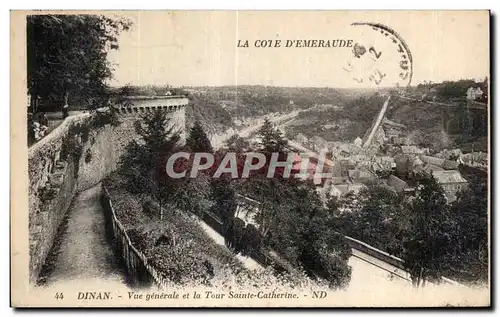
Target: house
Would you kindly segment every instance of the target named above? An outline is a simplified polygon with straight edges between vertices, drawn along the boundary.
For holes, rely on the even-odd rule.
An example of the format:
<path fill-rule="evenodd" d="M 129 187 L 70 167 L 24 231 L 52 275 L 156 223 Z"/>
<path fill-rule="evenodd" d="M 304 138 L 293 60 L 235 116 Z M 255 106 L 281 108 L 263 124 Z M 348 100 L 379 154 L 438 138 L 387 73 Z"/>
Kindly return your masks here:
<path fill-rule="evenodd" d="M 328 142 L 328 147 L 332 149 L 330 150 L 334 153 L 338 153 L 339 156 L 347 157 L 363 151 L 364 150 L 352 143 L 331 142 Z"/>
<path fill-rule="evenodd" d="M 471 152 L 473 153 L 469 153 L 461 155 L 457 161 L 457 162 L 468 166 L 475 167 L 483 169 L 487 169 L 488 165 L 488 154 L 483 152 Z"/>
<path fill-rule="evenodd" d="M 362 154 L 355 154 L 350 157 L 351 161 L 356 163 L 363 162 L 368 162 L 370 161 L 370 157 L 368 155 Z"/>
<path fill-rule="evenodd" d="M 387 139 L 393 143 L 394 143 L 394 139 L 398 138 L 402 133 L 402 131 L 396 128 L 390 127 L 389 127 L 385 129 L 386 133 L 386 135 Z"/>
<path fill-rule="evenodd" d="M 412 146 L 403 146 L 405 145 L 401 146 L 401 151 L 402 149 L 403 154 L 423 154 L 423 151 L 419 148 L 415 146 L 411 145 Z"/>
<path fill-rule="evenodd" d="M 444 163 L 445 160 L 442 158 L 432 157 L 434 156 L 421 155 L 420 158 L 424 163 L 432 164 L 437 166 L 442 167 Z"/>
<path fill-rule="evenodd" d="M 410 186 L 403 180 L 393 175 L 390 175 L 387 181 L 387 185 L 394 189 L 397 193 L 405 192 L 403 191 Z"/>
<path fill-rule="evenodd" d="M 296 141 L 301 144 L 306 144 L 308 142 L 308 138 L 304 135 L 305 134 L 299 133 L 295 138 Z"/>
<path fill-rule="evenodd" d="M 359 193 L 365 186 L 365 185 L 357 183 L 353 184 L 345 184 L 333 185 L 334 189 L 332 189 L 332 192 L 339 193 L 339 196 L 336 197 L 344 196 L 350 193 L 355 194 L 355 195 Z"/>
<path fill-rule="evenodd" d="M 480 98 L 483 94 L 483 92 L 480 87 L 469 87 L 468 91 L 467 89 L 466 98 L 468 100 L 475 100 Z"/>
<path fill-rule="evenodd" d="M 348 172 L 348 176 L 350 180 L 354 183 L 363 183 L 371 181 L 377 178 L 376 177 L 376 176 L 368 171 L 362 170 L 349 170 Z"/>
<path fill-rule="evenodd" d="M 376 158 L 375 156 L 375 161 L 377 164 L 377 168 L 374 170 L 394 170 L 396 167 L 396 163 L 393 157 L 387 156 L 378 156 Z"/>
<path fill-rule="evenodd" d="M 324 184 L 323 188 L 321 189 L 321 193 L 324 198 L 326 198 L 326 193 L 327 193 L 331 196 L 336 197 L 340 197 L 349 192 L 349 188 L 350 182 L 347 178 L 339 177 L 332 177 L 331 179 L 327 179 Z M 341 186 L 339 187 L 336 186 Z"/>
<path fill-rule="evenodd" d="M 354 145 L 360 147 L 362 146 L 362 139 L 358 137 L 354 140 Z"/>
<path fill-rule="evenodd" d="M 420 165 L 424 165 L 424 162 L 418 157 L 414 157 L 413 160 L 412 164 L 412 168 L 413 168 Z"/>
<path fill-rule="evenodd" d="M 424 171 L 428 173 L 431 173 L 437 171 L 443 171 L 445 170 L 441 167 L 436 165 L 430 164 L 426 164 L 424 167 Z"/>
<path fill-rule="evenodd" d="M 339 164 L 340 170 L 340 176 L 348 177 L 348 170 L 351 170 L 355 168 L 354 164 L 349 160 L 345 159 L 344 160 L 340 160 L 338 166 Z"/>
<path fill-rule="evenodd" d="M 456 195 L 456 193 L 466 188 L 467 188 L 467 182 L 462 176 L 458 170 L 450 170 L 446 171 L 435 171 L 431 173 L 437 181 L 443 188 L 448 195 Z"/>
<path fill-rule="evenodd" d="M 331 169 L 332 173 L 332 178 L 335 177 L 341 177 L 342 175 L 342 167 L 340 163 L 334 163 Z"/>
<path fill-rule="evenodd" d="M 456 148 L 458 149 L 447 150 L 443 150 L 442 152 L 443 158 L 450 159 L 454 159 L 458 158 L 463 154 L 461 150 L 462 149 Z"/>
<path fill-rule="evenodd" d="M 405 137 L 396 137 L 392 139 L 392 143 L 396 145 L 411 145 L 411 142 L 409 138 Z"/>
<path fill-rule="evenodd" d="M 459 164 L 458 162 L 441 158 L 431 156 L 423 155 L 419 157 L 425 163 L 440 167 L 445 170 L 454 170 L 458 168 Z"/>
<path fill-rule="evenodd" d="M 318 151 L 324 150 L 328 150 L 328 142 L 322 138 L 318 136 L 314 136 L 310 138 L 309 143 L 313 149 L 314 150 L 320 152 Z"/>

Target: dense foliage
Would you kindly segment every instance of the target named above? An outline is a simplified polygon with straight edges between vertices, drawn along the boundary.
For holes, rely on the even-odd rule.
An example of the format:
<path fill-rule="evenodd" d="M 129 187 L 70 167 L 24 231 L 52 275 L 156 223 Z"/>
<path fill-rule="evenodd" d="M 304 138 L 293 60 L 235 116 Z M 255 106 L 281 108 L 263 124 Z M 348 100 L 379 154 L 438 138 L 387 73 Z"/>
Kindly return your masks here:
<path fill-rule="evenodd" d="M 454 229 L 443 189 L 432 176 L 422 174 L 417 178 L 416 196 L 413 200 L 410 206 L 410 218 L 409 225 L 404 233 L 402 258 L 405 262 L 405 266 L 412 276 L 414 284 L 419 285 L 426 280 L 439 280 L 448 264 L 447 259 L 455 243 L 452 233 Z"/>
<path fill-rule="evenodd" d="M 122 19 L 113 19 L 106 16 L 88 14 L 90 15 L 31 15 L 27 17 L 27 46 L 28 92 L 34 99 L 39 97 L 46 110 L 58 110 L 66 103 L 77 103 L 84 99 L 88 107 L 95 108 L 107 95 L 107 87 L 106 82 L 112 75 L 113 68 L 107 58 L 109 51 L 118 49 L 118 35 L 123 31 L 127 31 L 131 25 L 129 21 Z"/>
<path fill-rule="evenodd" d="M 257 227 L 234 216 L 236 208 L 236 192 L 230 180 L 226 178 L 215 179 L 209 182 L 207 177 L 211 171 L 199 174 L 196 178 L 186 177 L 177 181 L 169 180 L 162 182 L 143 182 L 156 172 L 155 164 L 162 161 L 173 149 L 188 150 L 176 145 L 177 135 L 164 127 L 169 125 L 161 111 L 148 118 L 143 118 L 137 129 L 142 138 L 139 142 L 132 142 L 118 172 L 111 176 L 106 182 L 112 197 L 119 197 L 114 206 L 119 213 L 119 218 L 125 223 L 133 243 L 150 259 L 152 264 L 170 281 L 176 284 L 183 284 L 196 282 L 209 285 L 229 266 L 228 274 L 242 277 L 243 272 L 240 265 L 228 250 L 215 245 L 206 235 L 193 217 L 193 212 L 202 218 L 205 213 L 212 213 L 224 221 L 226 244 L 230 251 L 248 256 L 260 251 L 263 245 L 261 233 Z M 344 261 L 340 271 L 344 272 L 339 276 L 335 255 L 331 263 L 330 256 L 322 253 L 317 263 L 323 263 L 325 272 L 336 272 L 334 277 L 324 273 L 312 274 L 315 268 L 309 267 L 309 276 L 314 277 L 319 276 L 331 281 L 336 286 L 345 286 L 348 280 L 345 275 L 351 274 Z M 210 195 L 210 203 L 197 209 L 192 205 L 208 199 L 205 195 Z M 182 163 L 181 168 L 189 170 L 193 161 L 189 159 Z M 174 207 L 165 213 L 161 212 L 163 203 Z M 195 146 L 200 146 L 199 138 L 192 138 Z M 318 242 L 318 247 L 326 251 L 324 244 Z M 129 171 L 131 167 L 135 167 L 134 172 Z M 162 190 L 165 194 L 157 195 Z M 199 187 L 193 189 L 193 184 Z"/>
<path fill-rule="evenodd" d="M 473 173 L 468 173 L 462 170 L 463 175 L 468 178 L 469 184 L 469 188 L 458 195 L 458 199 L 451 206 L 451 212 L 454 217 L 456 243 L 454 251 L 451 258 L 452 264 L 450 268 L 450 274 L 461 277 L 470 281 L 488 281 L 488 273 L 489 246 L 488 219 L 488 181 L 485 173 L 470 169 Z"/>
<path fill-rule="evenodd" d="M 485 183 L 472 182 L 470 188 L 459 195 L 458 200 L 451 205 L 447 204 L 442 188 L 431 175 L 421 174 L 416 181 L 417 194 L 413 199 L 397 194 L 389 188 L 374 184 L 361 191 L 359 195 L 348 196 L 330 204 L 330 210 L 334 217 L 333 223 L 335 228 L 344 234 L 368 243 L 373 246 L 403 259 L 416 285 L 422 285 L 426 280 L 437 281 L 442 276 L 469 282 L 485 282 L 488 277 L 488 251 L 487 199 Z"/>
<path fill-rule="evenodd" d="M 230 193 L 233 185 L 240 194 L 251 198 L 259 203 L 259 207 L 249 214 L 243 215 L 245 222 L 238 218 L 229 218 L 233 213 L 228 214 L 227 236 L 230 241 L 229 245 L 237 251 L 249 253 L 248 248 L 255 250 L 261 248 L 275 251 L 293 266 L 302 269 L 312 278 L 318 277 L 327 281 L 331 288 L 342 288 L 348 285 L 350 280 L 351 268 L 346 264 L 351 252 L 343 236 L 333 230 L 332 218 L 320 199 L 312 184 L 295 179 L 283 177 L 283 169 L 279 171 L 271 178 L 267 178 L 267 168 L 268 162 L 264 167 L 256 171 L 247 179 L 234 182 L 229 185 L 227 181 L 222 183 Z M 286 143 L 281 134 L 267 119 L 263 126 L 258 133 L 260 141 L 258 151 L 268 157 L 272 152 L 282 153 L 280 161 L 286 159 L 287 150 Z M 225 196 L 230 198 L 226 201 L 232 201 L 231 195 Z"/>
<path fill-rule="evenodd" d="M 456 81 L 446 81 L 439 83 L 422 83 L 417 86 L 417 88 L 434 89 L 436 90 L 438 100 L 447 100 L 459 98 L 460 99 L 464 99 L 467 93 L 467 90 L 471 87 L 479 88 L 485 93 L 476 101 L 484 102 L 488 102 L 488 78 L 486 78 L 481 82 L 477 82 L 473 79 L 463 79 Z"/>

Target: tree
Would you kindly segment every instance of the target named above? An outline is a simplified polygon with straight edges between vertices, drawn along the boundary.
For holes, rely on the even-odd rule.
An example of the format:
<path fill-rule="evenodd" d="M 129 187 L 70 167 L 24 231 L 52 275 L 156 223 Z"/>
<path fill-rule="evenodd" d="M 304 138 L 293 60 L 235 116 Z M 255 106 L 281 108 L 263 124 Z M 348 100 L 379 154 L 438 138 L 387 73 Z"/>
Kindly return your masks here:
<path fill-rule="evenodd" d="M 242 253 L 248 256 L 255 252 L 260 250 L 262 242 L 262 238 L 257 228 L 252 224 L 247 224 L 244 230 L 243 235 L 243 244 L 242 242 L 243 248 Z"/>
<path fill-rule="evenodd" d="M 280 180 L 274 178 L 268 179 L 263 175 L 259 175 L 252 178 L 249 178 L 246 186 L 250 188 L 246 189 L 255 195 L 252 196 L 259 201 L 261 205 L 255 218 L 259 226 L 259 230 L 262 236 L 266 239 L 267 235 L 278 223 L 278 216 L 282 214 L 286 214 L 287 204 L 285 201 L 287 196 L 286 189 L 287 189 Z"/>
<path fill-rule="evenodd" d="M 417 187 L 416 196 L 411 205 L 411 209 L 409 215 L 409 226 L 406 230 L 403 246 L 402 258 L 406 269 L 410 272 L 414 286 L 424 286 L 426 280 L 439 281 L 443 272 L 449 264 L 447 259 L 452 251 L 455 241 L 453 241 L 453 224 L 443 189 L 432 175 L 422 173 L 417 175 Z"/>
<path fill-rule="evenodd" d="M 274 250 L 293 265 L 304 268 L 307 274 L 312 277 L 320 277 L 328 281 L 332 288 L 343 288 L 350 282 L 350 269 L 347 263 L 351 253 L 345 239 L 335 231 L 332 220 L 322 202 L 313 185 L 292 179 L 271 179 L 257 178 L 253 180 L 255 198 L 261 203 L 258 213 L 254 218 L 259 226 L 261 238 L 261 243 Z"/>
<path fill-rule="evenodd" d="M 210 141 L 207 135 L 203 129 L 199 121 L 195 121 L 191 129 L 188 137 L 186 140 L 186 144 L 194 153 L 199 152 L 212 153 L 213 149 Z"/>
<path fill-rule="evenodd" d="M 328 281 L 330 287 L 336 289 L 342 289 L 349 285 L 352 269 L 348 264 L 347 260 L 338 255 L 334 250 L 329 250 L 326 245 L 322 245 L 314 244 L 312 247 L 305 249 L 301 256 L 306 270 L 312 274 Z"/>
<path fill-rule="evenodd" d="M 135 127 L 136 131 L 141 137 L 146 147 L 151 154 L 153 158 L 157 159 L 161 157 L 165 157 L 165 153 L 171 153 L 173 149 L 177 146 L 180 140 L 180 133 L 167 115 L 167 112 L 162 109 L 157 109 L 151 113 L 143 115 L 140 120 L 137 120 Z"/>
<path fill-rule="evenodd" d="M 299 260 L 308 274 L 314 276 L 320 277 L 328 281 L 331 288 L 343 288 L 347 286 L 350 280 L 351 274 L 351 269 L 348 265 L 348 260 L 351 255 L 351 250 L 346 240 L 343 235 L 335 231 L 330 213 L 318 202 L 309 206 L 304 204 L 300 213 L 303 224 L 301 228 L 300 235 L 298 252 L 299 256 Z M 335 205 L 331 204 L 332 208 Z"/>
<path fill-rule="evenodd" d="M 476 182 L 470 181 L 469 188 L 457 194 L 457 200 L 451 205 L 451 213 L 454 218 L 456 231 L 455 232 L 455 249 L 449 260 L 455 266 L 451 269 L 458 271 L 461 278 L 465 278 L 469 281 L 488 281 L 488 260 L 489 254 L 488 241 L 488 186 L 486 182 Z"/>
<path fill-rule="evenodd" d="M 225 224 L 229 222 L 234 216 L 237 208 L 236 193 L 234 189 L 231 185 L 231 180 L 224 178 L 217 178 L 212 180 L 211 185 L 212 185 L 211 198 L 215 202 L 212 209 L 214 213 L 220 217 L 221 221 Z"/>
<path fill-rule="evenodd" d="M 173 180 L 169 179 L 165 169 L 167 160 L 170 154 L 174 152 L 178 147 L 178 143 L 180 139 L 180 135 L 171 124 L 165 111 L 159 109 L 150 114 L 145 115 L 136 122 L 136 131 L 141 137 L 141 142 L 132 141 L 126 148 L 125 153 L 120 162 L 120 172 L 125 176 L 128 181 L 128 189 L 133 192 L 138 193 L 145 193 L 153 196 L 158 204 L 161 211 L 168 194 L 173 192 L 173 188 L 178 188 L 178 186 L 173 186 Z"/>
<path fill-rule="evenodd" d="M 250 143 L 246 140 L 238 135 L 239 134 L 235 134 L 230 137 L 230 138 L 226 140 L 225 144 L 228 152 L 242 153 L 246 151 L 250 148 Z"/>
<path fill-rule="evenodd" d="M 68 103 L 72 99 L 81 97 L 87 100 L 95 98 L 102 99 L 107 99 L 107 87 L 106 82 L 112 75 L 113 67 L 107 58 L 110 51 L 118 49 L 118 36 L 122 31 L 126 31 L 131 27 L 131 22 L 125 19 L 114 19 L 101 15 L 29 15 L 27 19 L 27 49 L 28 91 L 34 101 L 38 95 L 48 104 L 54 103 L 62 106 L 63 102 Z M 88 106 L 96 107 L 97 103 Z"/>
<path fill-rule="evenodd" d="M 285 152 L 286 147 L 288 142 L 284 138 L 280 130 L 275 128 L 271 122 L 268 118 L 266 118 L 263 125 L 259 130 L 257 134 L 261 139 L 261 149 L 265 154 L 278 153 Z"/>

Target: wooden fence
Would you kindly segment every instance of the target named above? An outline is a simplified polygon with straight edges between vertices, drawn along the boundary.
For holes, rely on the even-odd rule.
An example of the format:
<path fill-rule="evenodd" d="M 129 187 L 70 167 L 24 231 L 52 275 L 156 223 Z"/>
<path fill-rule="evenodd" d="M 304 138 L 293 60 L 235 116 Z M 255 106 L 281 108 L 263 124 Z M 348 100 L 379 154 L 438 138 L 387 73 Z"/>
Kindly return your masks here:
<path fill-rule="evenodd" d="M 127 233 L 125 228 L 118 219 L 112 204 L 108 190 L 102 185 L 101 201 L 104 211 L 106 226 L 106 232 L 111 235 L 111 237 L 114 242 L 116 250 L 120 253 L 125 263 L 128 275 L 130 278 L 133 286 L 143 287 L 147 287 L 154 285 L 161 289 L 166 287 L 168 281 L 161 276 L 161 274 L 149 264 L 145 255 L 134 247 Z"/>

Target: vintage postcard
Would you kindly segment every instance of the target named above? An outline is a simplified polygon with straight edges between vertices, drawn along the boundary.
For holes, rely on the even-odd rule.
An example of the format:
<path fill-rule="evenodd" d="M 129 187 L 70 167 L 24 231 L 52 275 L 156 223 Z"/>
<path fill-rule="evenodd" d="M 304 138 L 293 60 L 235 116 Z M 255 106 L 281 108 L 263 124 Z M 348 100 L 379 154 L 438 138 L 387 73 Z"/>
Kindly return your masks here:
<path fill-rule="evenodd" d="M 11 305 L 15 307 L 484 307 L 491 306 L 490 185 L 490 11 L 11 11 Z"/>

